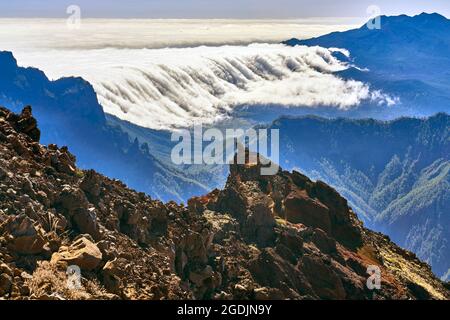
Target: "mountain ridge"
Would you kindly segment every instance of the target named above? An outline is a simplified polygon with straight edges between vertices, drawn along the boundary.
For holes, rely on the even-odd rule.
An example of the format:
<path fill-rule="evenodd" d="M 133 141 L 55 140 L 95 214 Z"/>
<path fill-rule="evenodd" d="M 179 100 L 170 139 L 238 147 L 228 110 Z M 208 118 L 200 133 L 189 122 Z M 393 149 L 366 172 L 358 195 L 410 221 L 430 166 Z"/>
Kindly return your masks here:
<path fill-rule="evenodd" d="M 369 29 L 366 24 L 357 29 L 341 32 L 332 33 L 312 39 L 300 40 L 293 38 L 283 43 L 290 46 L 300 45 L 344 48 L 350 52 L 350 59 L 346 58 L 351 64 L 356 65 L 358 69 L 353 68 L 341 73 L 342 77 L 369 82 L 374 87 L 399 98 L 400 102 L 396 104 L 397 115 L 409 115 L 428 116 L 437 112 L 450 112 L 450 96 L 447 89 L 450 84 L 447 68 L 442 66 L 450 66 L 450 20 L 438 14 L 422 14 L 411 17 L 406 15 L 398 16 L 380 16 L 381 29 Z"/>

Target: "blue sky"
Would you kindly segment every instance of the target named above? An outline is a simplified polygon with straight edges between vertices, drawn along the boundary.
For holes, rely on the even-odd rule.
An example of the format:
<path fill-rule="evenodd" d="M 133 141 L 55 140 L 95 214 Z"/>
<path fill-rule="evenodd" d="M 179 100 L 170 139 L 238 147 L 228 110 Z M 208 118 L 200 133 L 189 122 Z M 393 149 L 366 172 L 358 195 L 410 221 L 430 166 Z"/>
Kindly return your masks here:
<path fill-rule="evenodd" d="M 200 0 L 75 0 L 0 0 L 0 17 L 64 17 L 67 6 L 74 4 L 81 6 L 83 17 L 124 18 L 246 18 L 252 19 L 267 18 L 339 17 L 366 17 L 366 10 L 369 5 L 378 5 L 381 9 L 383 14 L 391 15 L 404 13 L 409 14 L 414 14 L 422 12 L 438 12 L 450 18 L 450 1 L 444 0 L 312 0 Z"/>

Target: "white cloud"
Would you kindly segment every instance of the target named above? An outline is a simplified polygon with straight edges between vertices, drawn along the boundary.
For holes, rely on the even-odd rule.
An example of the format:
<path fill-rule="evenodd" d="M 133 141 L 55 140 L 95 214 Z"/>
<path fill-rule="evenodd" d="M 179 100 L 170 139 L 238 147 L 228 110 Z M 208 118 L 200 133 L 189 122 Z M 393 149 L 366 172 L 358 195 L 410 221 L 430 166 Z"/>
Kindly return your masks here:
<path fill-rule="evenodd" d="M 139 49 L 144 48 L 191 47 L 202 45 L 247 44 L 256 42 L 267 43 L 278 43 L 293 37 L 300 38 L 309 38 L 336 31 L 345 31 L 359 26 L 365 21 L 359 21 L 333 18 L 284 20 L 216 20 L 138 19 L 83 19 L 81 21 L 81 28 L 75 30 L 67 28 L 66 19 L 0 19 L 0 42 L 3 50 L 56 49 L 89 49 L 118 48 Z"/>
<path fill-rule="evenodd" d="M 277 44 L 247 44 L 253 41 L 266 42 L 277 42 L 293 37 L 309 37 L 331 31 L 348 29 L 349 26 L 334 24 L 330 21 L 297 20 L 289 21 L 194 20 L 83 20 L 81 30 L 67 30 L 64 20 L 52 19 L 21 20 L 13 19 L 0 20 L 0 41 L 3 49 L 12 50 L 21 65 L 38 67 L 53 79 L 65 76 L 81 76 L 93 84 L 101 104 L 106 112 L 139 125 L 155 129 L 187 126 L 197 122 L 211 123 L 225 117 L 238 105 L 266 105 L 319 107 L 330 106 L 345 110 L 353 107 L 365 100 L 391 105 L 396 101 L 378 91 L 373 91 L 364 83 L 340 78 L 333 74 L 349 67 L 334 58 L 332 53 L 337 51 L 349 57 L 348 50 L 335 48 L 330 49 L 299 47 L 292 48 Z"/>
<path fill-rule="evenodd" d="M 375 101 L 381 104 L 389 104 L 393 100 L 378 91 L 371 91 L 368 85 L 358 81 L 342 79 L 333 74 L 348 67 L 332 56 L 332 51 L 319 47 L 289 47 L 282 45 L 254 44 L 247 46 L 234 46 L 151 49 L 57 50 L 48 52 L 44 55 L 37 53 L 26 55 L 31 65 L 38 65 L 54 78 L 71 75 L 82 76 L 93 84 L 101 104 L 106 112 L 141 126 L 157 129 L 166 129 L 188 126 L 200 122 L 209 124 L 226 117 L 236 105 L 267 105 L 319 107 L 328 106 L 346 110 L 356 106 L 365 100 Z"/>

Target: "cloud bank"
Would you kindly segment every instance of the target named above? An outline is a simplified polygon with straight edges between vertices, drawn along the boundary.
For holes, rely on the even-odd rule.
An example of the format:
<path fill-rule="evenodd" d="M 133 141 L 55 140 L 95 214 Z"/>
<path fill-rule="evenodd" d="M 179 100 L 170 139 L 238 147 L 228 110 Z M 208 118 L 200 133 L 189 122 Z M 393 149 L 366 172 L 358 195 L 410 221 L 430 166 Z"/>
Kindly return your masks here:
<path fill-rule="evenodd" d="M 332 50 L 316 47 L 288 47 L 283 45 L 255 44 L 247 46 L 229 46 L 161 49 L 117 49 L 53 51 L 36 58 L 47 74 L 55 78 L 72 75 L 81 76 L 92 83 L 105 112 L 138 125 L 155 129 L 168 129 L 191 126 L 196 123 L 210 124 L 227 117 L 236 106 L 249 105 L 267 105 L 319 107 L 329 106 L 344 110 L 349 109 L 369 100 L 384 104 L 392 104 L 392 99 L 378 91 L 372 91 L 369 86 L 361 82 L 339 78 L 333 73 L 344 70 L 348 67 L 332 56 Z"/>
<path fill-rule="evenodd" d="M 236 106 L 249 105 L 305 106 L 310 107 L 330 106 L 345 110 L 353 107 L 366 100 L 376 101 L 381 104 L 394 102 L 383 93 L 371 90 L 368 85 L 355 81 L 341 79 L 333 74 L 348 67 L 332 57 L 331 53 L 336 50 L 348 56 L 346 49 L 331 49 L 299 47 L 295 48 L 274 44 L 291 37 L 309 37 L 337 30 L 345 30 L 352 27 L 339 20 L 334 19 L 272 20 L 132 20 L 83 19 L 81 30 L 68 30 L 64 19 L 0 19 L 0 40 L 3 49 L 12 50 L 21 65 L 38 67 L 52 78 L 67 76 L 81 76 L 92 83 L 100 101 L 106 112 L 139 125 L 156 129 L 167 129 L 189 126 L 199 121 L 208 124 L 226 118 Z"/>
<path fill-rule="evenodd" d="M 286 20 L 220 20 L 136 19 L 83 19 L 81 21 L 81 28 L 74 30 L 67 27 L 65 19 L 0 19 L 0 42 L 3 50 L 63 49 L 68 50 L 115 48 L 139 49 L 146 48 L 150 49 L 172 47 L 193 47 L 203 45 L 217 46 L 222 45 L 245 45 L 256 42 L 263 43 L 277 43 L 290 38 L 309 38 L 336 31 L 343 31 L 358 27 L 363 24 L 365 19 L 353 19 L 325 18 Z"/>

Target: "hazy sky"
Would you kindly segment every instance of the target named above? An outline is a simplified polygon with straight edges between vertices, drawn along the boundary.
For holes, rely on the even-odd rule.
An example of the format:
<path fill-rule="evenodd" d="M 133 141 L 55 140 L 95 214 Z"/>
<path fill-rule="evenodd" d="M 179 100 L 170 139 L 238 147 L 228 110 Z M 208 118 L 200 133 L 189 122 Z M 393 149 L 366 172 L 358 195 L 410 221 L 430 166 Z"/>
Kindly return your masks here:
<path fill-rule="evenodd" d="M 450 18 L 450 0 L 444 0 L 312 0 L 126 0 L 0 0 L 0 17 L 64 17 L 66 9 L 69 5 L 75 4 L 82 8 L 82 17 L 123 18 L 243 18 L 249 19 L 270 18 L 338 17 L 365 17 L 367 6 L 374 5 L 380 6 L 382 14 L 392 15 L 397 13 L 414 14 L 424 12 L 438 12 Z"/>

